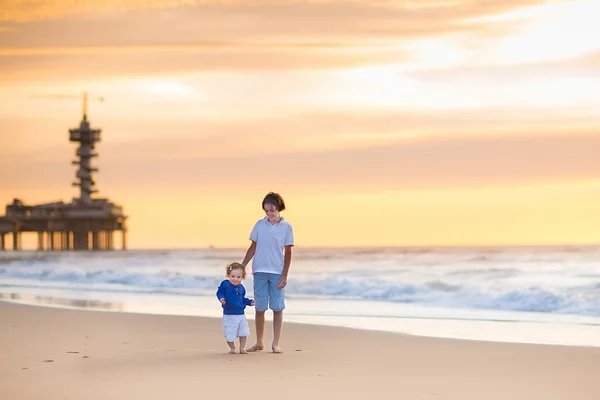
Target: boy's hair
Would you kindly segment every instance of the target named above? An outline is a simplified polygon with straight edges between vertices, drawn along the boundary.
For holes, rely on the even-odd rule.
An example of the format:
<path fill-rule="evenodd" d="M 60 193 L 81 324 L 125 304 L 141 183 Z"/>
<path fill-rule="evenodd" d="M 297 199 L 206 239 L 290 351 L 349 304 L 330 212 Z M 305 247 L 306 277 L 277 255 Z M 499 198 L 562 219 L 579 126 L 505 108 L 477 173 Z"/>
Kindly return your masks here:
<path fill-rule="evenodd" d="M 246 275 L 245 267 L 240 263 L 236 262 L 235 262 L 228 264 L 225 269 L 226 269 L 226 276 L 229 277 L 232 271 L 238 269 L 242 271 L 242 279 L 245 279 Z"/>
<path fill-rule="evenodd" d="M 278 210 L 279 211 L 284 211 L 286 207 L 283 199 L 282 196 L 277 193 L 271 192 L 264 197 L 262 204 L 263 210 L 266 204 L 271 204 L 275 206 Z"/>

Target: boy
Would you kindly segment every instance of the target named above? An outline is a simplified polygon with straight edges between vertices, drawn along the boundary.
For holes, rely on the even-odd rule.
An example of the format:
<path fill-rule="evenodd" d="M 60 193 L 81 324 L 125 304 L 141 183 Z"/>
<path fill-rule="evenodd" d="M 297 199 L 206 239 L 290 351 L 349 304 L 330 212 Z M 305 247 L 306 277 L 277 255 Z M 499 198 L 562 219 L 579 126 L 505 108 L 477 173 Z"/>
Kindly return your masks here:
<path fill-rule="evenodd" d="M 267 216 L 257 222 L 252 229 L 250 236 L 251 243 L 241 264 L 245 267 L 254 256 L 252 271 L 254 279 L 255 316 L 256 333 L 257 337 L 256 344 L 246 351 L 253 352 L 264 350 L 264 338 L 265 312 L 270 308 L 273 312 L 273 334 L 272 351 L 278 354 L 283 352 L 279 346 L 283 323 L 283 311 L 285 307 L 285 291 L 292 255 L 292 249 L 294 242 L 292 226 L 279 213 L 285 210 L 285 202 L 279 194 L 271 192 L 263 198 L 262 207 Z"/>

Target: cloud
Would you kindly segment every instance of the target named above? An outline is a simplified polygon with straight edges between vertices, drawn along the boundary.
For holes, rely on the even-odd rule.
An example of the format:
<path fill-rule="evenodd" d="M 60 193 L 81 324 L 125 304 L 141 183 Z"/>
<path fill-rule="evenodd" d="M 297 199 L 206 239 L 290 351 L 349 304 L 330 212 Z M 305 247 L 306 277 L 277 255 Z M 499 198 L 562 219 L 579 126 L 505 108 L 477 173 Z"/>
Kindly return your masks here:
<path fill-rule="evenodd" d="M 178 157 L 156 162 L 140 163 L 128 158 L 123 152 L 113 148 L 110 162 L 106 168 L 106 179 L 132 184 L 136 182 L 173 182 L 168 184 L 210 186 L 259 185 L 271 182 L 285 182 L 289 185 L 310 188 L 363 188 L 382 189 L 475 187 L 575 180 L 595 178 L 600 174 L 600 162 L 594 149 L 600 147 L 600 134 L 575 136 L 553 135 L 524 138 L 513 137 L 461 138 L 432 138 L 428 140 L 407 140 L 384 145 L 334 150 L 287 153 L 284 148 L 280 153 L 256 156 Z M 118 174 L 117 170 L 130 172 Z"/>
<path fill-rule="evenodd" d="M 104 140 L 99 147 L 114 146 L 117 150 L 135 148 L 137 159 L 207 158 L 218 159 L 225 157 L 249 156 L 258 157 L 271 154 L 334 151 L 357 148 L 404 144 L 410 142 L 428 140 L 450 140 L 454 137 L 475 139 L 502 137 L 540 137 L 572 134 L 578 136 L 598 133 L 595 110 L 580 109 L 566 114 L 535 108 L 514 109 L 470 110 L 398 112 L 364 111 L 292 113 L 285 115 L 272 114 L 229 117 L 213 120 L 199 116 L 194 119 L 164 118 L 142 107 L 141 112 L 155 115 L 151 120 L 132 115 L 128 118 L 109 116 L 113 113 L 101 110 L 101 106 L 94 104 L 91 117 L 92 126 L 102 128 Z M 52 160 L 61 160 L 65 150 L 72 153 L 73 145 L 69 144 L 61 133 L 76 125 L 77 102 L 75 98 L 69 102 L 59 102 L 61 112 L 52 111 L 44 118 L 37 111 L 48 106 L 43 100 L 29 105 L 31 113 L 38 115 L 34 122 L 29 116 L 15 117 L 3 116 L 3 129 L 0 133 L 0 148 L 6 149 L 4 154 L 20 158 Z"/>
<path fill-rule="evenodd" d="M 303 44 L 280 46 L 276 44 L 264 44 L 260 46 L 232 47 L 224 44 L 221 46 L 190 45 L 167 47 L 107 47 L 12 49 L 0 49 L 0 80 L 53 79 L 71 78 L 92 79 L 109 76 L 151 75 L 183 72 L 297 70 L 310 69 L 326 69 L 366 65 L 376 62 L 384 63 L 399 62 L 403 60 L 403 54 L 391 54 L 377 48 L 363 48 L 359 51 L 346 51 L 346 47 L 333 44 L 329 48 L 322 45 L 309 49 Z"/>
<path fill-rule="evenodd" d="M 410 1 L 388 0 L 109 0 L 100 2 L 92 0 L 38 0 L 34 2 L 23 0 L 4 0 L 0 8 L 0 21 L 26 22 L 52 19 L 75 18 L 85 18 L 92 15 L 134 12 L 139 13 L 143 11 L 181 9 L 223 10 L 229 12 L 240 10 L 256 10 L 260 12 L 271 10 L 302 11 L 312 17 L 317 17 L 329 11 L 346 11 L 350 14 L 357 9 L 366 10 L 404 11 L 412 13 L 416 16 L 426 14 L 430 17 L 444 12 L 464 17 L 474 17 L 502 12 L 513 8 L 543 2 L 534 0 L 489 0 L 483 1 L 469 0 L 463 1 L 429 0 Z"/>
<path fill-rule="evenodd" d="M 540 2 L 532 0 L 508 1 L 421 1 L 417 2 L 332 0 L 328 1 L 140 1 L 110 2 L 63 1 L 9 2 L 4 5 L 5 20 L 18 20 L 22 22 L 7 22 L 0 34 L 0 74 L 3 80 L 60 78 L 64 77 L 83 78 L 102 76 L 216 70 L 259 70 L 351 67 L 364 65 L 408 62 L 423 55 L 410 53 L 408 44 L 411 40 L 461 34 L 482 36 L 492 29 L 496 34 L 514 31 L 516 25 L 511 22 L 500 23 L 476 22 L 477 18 Z M 436 66 L 444 63 L 438 58 L 448 44 L 442 43 L 434 49 L 423 48 L 430 55 L 439 54 L 431 60 Z M 13 17 L 19 13 L 46 16 L 30 20 Z M 62 9 L 73 15 L 65 18 Z"/>
<path fill-rule="evenodd" d="M 477 121 L 480 125 L 470 127 L 470 134 L 459 135 L 461 130 L 473 124 L 474 120 L 466 116 L 438 115 L 437 131 L 447 124 L 447 133 L 428 136 L 402 136 L 412 127 L 432 124 L 433 115 L 399 116 L 381 115 L 339 117 L 328 115 L 245 123 L 180 125 L 153 123 L 154 135 L 149 124 L 127 125 L 104 131 L 104 141 L 97 147 L 101 157 L 94 162 L 101 169 L 98 178 L 99 188 L 134 187 L 145 190 L 158 186 L 176 190 L 191 186 L 211 188 L 265 185 L 275 181 L 312 190 L 374 189 L 463 188 L 582 180 L 595 178 L 600 172 L 600 162 L 595 151 L 600 145 L 600 133 L 591 129 L 575 132 L 567 126 L 547 133 L 543 128 L 517 128 L 505 122 L 513 134 L 501 135 L 496 132 L 485 132 L 485 127 L 502 121 L 500 114 Z M 33 186 L 42 188 L 68 186 L 75 170 L 69 163 L 75 148 L 64 141 L 4 156 L 2 162 L 12 166 L 0 168 L 0 179 L 6 187 L 17 189 Z M 147 132 L 146 138 L 127 139 L 127 131 Z M 525 126 L 536 118 L 527 119 L 524 111 L 520 116 L 513 117 L 512 122 L 519 121 Z M 548 125 L 561 121 L 556 115 L 547 115 Z M 35 138 L 31 137 L 28 143 L 35 143 Z M 159 136 L 156 132 L 170 132 Z"/>
<path fill-rule="evenodd" d="M 119 12 L 120 6 L 111 13 L 87 11 L 77 18 L 44 20 L 32 22 L 9 24 L 15 29 L 1 35 L 3 47 L 29 47 L 132 46 L 155 44 L 187 44 L 196 42 L 233 41 L 267 41 L 345 40 L 392 39 L 422 37 L 458 31 L 477 31 L 489 24 L 461 23 L 464 19 L 500 12 L 539 1 L 478 1 L 454 3 L 434 2 L 431 7 L 426 8 L 399 6 L 393 2 L 373 1 L 331 1 L 319 2 L 307 1 L 247 2 L 207 2 L 202 4 L 181 6 L 181 2 L 166 3 L 165 8 L 144 10 L 137 12 Z M 67 8 L 75 13 L 79 6 L 68 2 Z M 81 2 L 83 11 L 92 6 L 87 2 Z M 110 9 L 110 3 L 102 2 L 102 9 Z M 148 2 L 132 2 L 137 5 Z M 160 6 L 160 2 L 149 3 Z"/>

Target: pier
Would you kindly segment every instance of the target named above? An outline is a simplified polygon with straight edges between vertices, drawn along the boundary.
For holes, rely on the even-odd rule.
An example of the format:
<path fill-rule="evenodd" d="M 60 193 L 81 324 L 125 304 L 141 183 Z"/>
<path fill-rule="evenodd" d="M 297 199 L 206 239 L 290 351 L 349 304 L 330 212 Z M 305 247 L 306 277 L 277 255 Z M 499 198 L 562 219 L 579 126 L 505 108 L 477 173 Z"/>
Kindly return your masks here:
<path fill-rule="evenodd" d="M 0 217 L 0 251 L 7 250 L 9 243 L 12 250 L 22 250 L 22 234 L 28 232 L 38 233 L 37 250 L 111 250 L 115 249 L 114 232 L 121 232 L 121 249 L 127 249 L 126 236 L 126 217 L 122 207 L 104 198 L 93 198 L 92 195 L 97 192 L 93 175 L 98 170 L 91 165 L 91 160 L 99 155 L 95 151 L 95 144 L 101 140 L 101 129 L 92 129 L 87 118 L 87 94 L 83 94 L 83 117 L 78 128 L 69 129 L 69 141 L 78 144 L 76 153 L 77 159 L 71 163 L 77 165 L 76 180 L 72 185 L 80 188 L 80 196 L 67 203 L 61 201 L 35 205 L 28 205 L 18 198 L 14 198 L 12 202 L 6 206 L 6 214 Z"/>

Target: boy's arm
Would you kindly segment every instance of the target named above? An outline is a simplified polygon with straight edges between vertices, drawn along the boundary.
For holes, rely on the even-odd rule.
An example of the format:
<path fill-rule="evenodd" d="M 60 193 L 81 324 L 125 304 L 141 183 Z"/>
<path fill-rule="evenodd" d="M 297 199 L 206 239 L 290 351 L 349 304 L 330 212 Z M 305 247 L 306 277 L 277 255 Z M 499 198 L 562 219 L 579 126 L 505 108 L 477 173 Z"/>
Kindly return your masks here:
<path fill-rule="evenodd" d="M 293 245 L 289 245 L 284 247 L 284 266 L 283 270 L 282 275 L 278 283 L 278 288 L 282 288 L 286 286 L 287 284 L 287 279 L 291 263 L 292 257 L 292 249 Z"/>
<path fill-rule="evenodd" d="M 256 250 L 256 242 L 254 241 L 252 241 L 250 246 L 249 247 L 243 260 L 241 263 L 244 267 L 247 266 L 247 265 L 255 254 Z"/>

